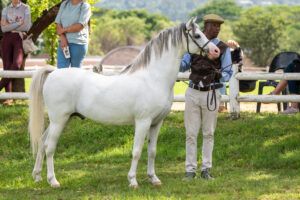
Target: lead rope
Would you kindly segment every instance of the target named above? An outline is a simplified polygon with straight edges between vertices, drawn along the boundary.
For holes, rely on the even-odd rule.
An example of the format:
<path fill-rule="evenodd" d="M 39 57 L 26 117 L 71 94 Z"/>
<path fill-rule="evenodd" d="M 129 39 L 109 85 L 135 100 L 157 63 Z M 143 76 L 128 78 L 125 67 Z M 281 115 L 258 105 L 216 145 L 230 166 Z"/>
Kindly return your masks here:
<path fill-rule="evenodd" d="M 209 102 L 210 91 L 208 91 L 207 96 L 207 109 L 210 111 L 215 111 L 217 107 L 216 98 L 216 93 L 215 84 L 216 86 L 215 82 L 214 80 L 212 87 L 213 85 L 212 90 L 212 94 Z M 214 103 L 214 106 L 212 110 L 210 106 L 212 106 L 213 105 Z M 214 74 L 215 76 L 215 73 Z"/>
<path fill-rule="evenodd" d="M 216 84 L 215 79 L 213 83 L 212 87 L 213 85 L 212 91 L 212 95 L 210 100 L 210 104 L 209 102 L 209 98 L 210 94 L 209 96 L 210 91 L 208 91 L 207 98 L 207 109 L 210 111 L 215 111 L 217 106 L 216 103 L 217 105 L 216 100 Z M 228 65 L 227 66 L 220 70 L 220 72 L 221 74 L 223 70 L 224 71 L 226 68 L 231 67 L 232 67 L 233 63 L 232 63 Z M 210 108 L 211 104 L 212 106 L 214 102 L 214 105 L 213 109 Z M 216 72 L 214 72 L 214 77 L 216 74 Z"/>

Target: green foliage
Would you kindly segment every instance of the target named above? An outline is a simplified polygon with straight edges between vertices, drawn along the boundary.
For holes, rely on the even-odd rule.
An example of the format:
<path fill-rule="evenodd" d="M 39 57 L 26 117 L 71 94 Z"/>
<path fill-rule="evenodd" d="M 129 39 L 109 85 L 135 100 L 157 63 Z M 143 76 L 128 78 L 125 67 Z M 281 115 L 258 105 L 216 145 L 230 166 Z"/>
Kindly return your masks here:
<path fill-rule="evenodd" d="M 89 47 L 89 53 L 93 55 L 101 55 L 108 52 L 113 49 L 120 46 L 133 45 L 142 45 L 146 40 L 150 40 L 153 36 L 155 34 L 165 28 L 171 26 L 172 23 L 166 18 L 159 15 L 154 14 L 150 14 L 143 10 L 125 11 L 105 10 L 107 11 L 102 10 L 95 12 L 95 16 L 97 16 L 97 20 L 95 20 L 95 26 L 93 30 L 93 34 L 91 36 L 91 41 Z"/>
<path fill-rule="evenodd" d="M 236 4 L 234 0 L 209 0 L 204 6 L 200 7 L 192 12 L 190 15 L 191 16 L 197 16 L 202 19 L 203 16 L 211 13 L 219 15 L 225 19 L 230 20 L 235 20 L 239 18 L 241 11 L 241 7 Z"/>
<path fill-rule="evenodd" d="M 130 126 L 120 126 L 102 125 L 92 121 L 72 118 L 69 122 L 60 138 L 55 156 L 55 165 L 56 175 L 62 186 L 58 189 L 50 188 L 46 180 L 46 172 L 45 163 L 42 173 L 43 180 L 39 183 L 35 183 L 32 179 L 31 174 L 34 164 L 30 151 L 29 138 L 26 128 L 28 121 L 28 105 L 17 105 L 9 107 L 1 107 L 0 118 L 0 199 L 131 199 L 137 200 L 144 199 L 161 199 L 165 200 L 186 199 L 278 199 L 282 200 L 299 199 L 300 171 L 300 143 L 299 126 L 300 114 L 291 117 L 268 113 L 260 114 L 242 113 L 242 117 L 238 120 L 232 121 L 224 114 L 220 114 L 215 135 L 215 147 L 212 173 L 217 178 L 213 181 L 206 181 L 199 179 L 189 182 L 182 181 L 185 166 L 185 131 L 182 112 L 173 112 L 169 114 L 164 123 L 158 139 L 156 162 L 156 172 L 164 184 L 159 188 L 155 188 L 148 183 L 146 171 L 147 157 L 146 143 L 138 167 L 137 175 L 140 187 L 134 191 L 128 188 L 127 175 L 130 165 L 134 128 Z M 200 133 L 198 143 L 199 164 L 201 161 L 201 146 L 202 137 Z"/>
<path fill-rule="evenodd" d="M 167 16 L 170 19 L 174 21 L 178 20 L 181 21 L 186 21 L 187 19 L 187 13 L 194 9 L 205 2 L 205 0 L 183 0 L 185 1 L 179 0 L 176 1 L 172 0 L 153 0 L 149 1 L 133 0 L 104 0 L 100 2 L 102 3 L 95 4 L 99 6 L 97 7 L 112 9 L 124 10 L 145 9 L 149 12 L 152 13 L 156 13 Z"/>
<path fill-rule="evenodd" d="M 281 13 L 276 13 L 276 15 L 268 8 L 256 7 L 246 10 L 243 14 L 240 19 L 233 28 L 234 33 L 238 38 L 241 45 L 244 49 L 246 54 L 251 58 L 254 63 L 258 65 L 265 66 L 269 63 L 270 59 L 280 50 L 281 44 L 287 38 L 284 38 L 284 32 L 286 24 L 286 21 L 284 17 Z"/>
<path fill-rule="evenodd" d="M 57 55 L 58 39 L 56 32 L 56 26 L 55 24 L 51 24 L 43 33 L 44 45 L 44 51 L 48 53 L 49 57 L 49 58 L 47 61 L 47 63 L 54 66 L 56 62 Z"/>
<path fill-rule="evenodd" d="M 96 26 L 91 37 L 92 41 L 89 46 L 89 52 L 94 55 L 106 53 L 112 49 L 119 46 L 131 45 L 140 44 L 144 42 L 144 37 L 143 32 L 145 28 L 144 20 L 140 19 L 131 17 L 124 19 L 115 19 L 104 17 L 96 21 Z"/>

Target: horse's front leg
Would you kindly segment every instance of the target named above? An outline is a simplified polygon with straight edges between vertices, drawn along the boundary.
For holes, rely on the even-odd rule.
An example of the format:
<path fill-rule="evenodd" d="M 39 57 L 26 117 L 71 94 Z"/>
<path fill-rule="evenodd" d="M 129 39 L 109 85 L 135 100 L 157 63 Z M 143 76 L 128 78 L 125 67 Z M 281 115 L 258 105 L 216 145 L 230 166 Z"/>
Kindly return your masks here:
<path fill-rule="evenodd" d="M 161 182 L 155 173 L 155 163 L 156 151 L 158 135 L 163 122 L 163 120 L 157 124 L 150 127 L 149 135 L 148 154 L 148 167 L 147 172 L 149 179 L 150 182 L 155 186 L 160 186 L 161 184 Z"/>
<path fill-rule="evenodd" d="M 151 120 L 147 119 L 140 119 L 135 121 L 135 131 L 133 148 L 132 153 L 132 160 L 131 167 L 129 171 L 128 176 L 129 186 L 133 188 L 137 188 L 138 187 L 138 183 L 136 179 L 136 172 L 139 159 L 141 155 L 143 146 L 145 139 L 145 137 L 149 131 L 150 126 L 151 124 Z"/>

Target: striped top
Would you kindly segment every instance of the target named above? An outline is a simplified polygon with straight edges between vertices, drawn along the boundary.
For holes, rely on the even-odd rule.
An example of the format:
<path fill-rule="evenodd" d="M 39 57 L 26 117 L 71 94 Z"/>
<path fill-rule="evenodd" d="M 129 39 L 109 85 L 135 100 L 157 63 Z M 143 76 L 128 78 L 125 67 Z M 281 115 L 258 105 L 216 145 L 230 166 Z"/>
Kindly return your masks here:
<path fill-rule="evenodd" d="M 1 27 L 2 32 L 21 31 L 25 31 L 25 32 L 29 30 L 32 24 L 31 23 L 31 19 L 30 10 L 29 6 L 21 2 L 16 6 L 13 6 L 12 2 L 9 6 L 8 6 L 2 10 Z"/>

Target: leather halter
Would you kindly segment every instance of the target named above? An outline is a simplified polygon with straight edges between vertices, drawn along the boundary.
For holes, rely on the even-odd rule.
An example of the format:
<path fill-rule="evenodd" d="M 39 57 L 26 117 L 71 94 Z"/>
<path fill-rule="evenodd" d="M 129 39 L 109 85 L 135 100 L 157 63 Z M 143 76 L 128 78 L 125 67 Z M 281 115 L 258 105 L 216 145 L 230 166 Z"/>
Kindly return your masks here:
<path fill-rule="evenodd" d="M 203 49 L 207 46 L 210 41 L 209 39 L 201 48 L 200 44 L 198 44 L 198 43 L 190 33 L 192 30 L 193 32 L 193 36 L 194 34 L 194 28 L 192 29 L 188 29 L 186 28 L 186 24 L 184 23 L 182 24 L 183 28 L 184 36 L 185 36 L 187 44 L 187 50 L 189 54 L 191 54 L 189 50 L 189 38 L 187 37 L 190 37 L 193 42 L 200 50 L 200 54 L 203 54 L 201 53 L 206 51 Z M 200 37 L 201 39 L 201 36 Z"/>

